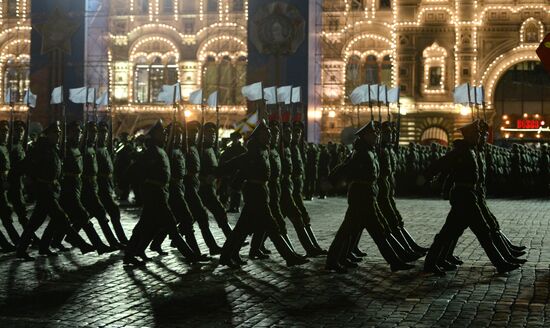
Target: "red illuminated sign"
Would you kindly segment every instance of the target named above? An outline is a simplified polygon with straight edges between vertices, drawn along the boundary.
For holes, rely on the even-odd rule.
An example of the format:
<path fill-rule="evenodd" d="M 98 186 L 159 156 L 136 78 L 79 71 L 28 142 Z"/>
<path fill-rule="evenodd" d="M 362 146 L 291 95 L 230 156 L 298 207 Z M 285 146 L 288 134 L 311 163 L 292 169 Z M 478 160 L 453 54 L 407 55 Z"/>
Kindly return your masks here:
<path fill-rule="evenodd" d="M 518 119 L 517 122 L 517 128 L 520 129 L 538 129 L 541 125 L 539 120 L 525 119 Z"/>

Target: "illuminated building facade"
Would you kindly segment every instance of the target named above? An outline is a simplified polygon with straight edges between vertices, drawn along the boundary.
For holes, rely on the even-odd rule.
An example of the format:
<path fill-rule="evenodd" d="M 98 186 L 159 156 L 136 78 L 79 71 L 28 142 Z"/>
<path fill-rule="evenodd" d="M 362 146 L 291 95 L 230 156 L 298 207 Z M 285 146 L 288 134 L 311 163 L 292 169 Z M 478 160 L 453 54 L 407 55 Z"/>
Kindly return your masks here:
<path fill-rule="evenodd" d="M 485 87 L 487 114 L 493 126 L 495 138 L 519 138 L 520 131 L 504 131 L 512 126 L 506 127 L 504 115 L 532 118 L 538 113 L 541 122 L 550 111 L 550 81 L 540 70 L 535 50 L 543 36 L 550 31 L 550 5 L 547 0 L 323 0 L 317 0 L 320 14 L 319 29 L 320 46 L 313 59 L 320 68 L 314 95 L 316 107 L 308 109 L 308 121 L 320 126 L 321 141 L 339 140 L 341 128 L 358 124 L 357 108 L 350 105 L 347 97 L 353 88 L 364 83 L 381 83 L 401 87 L 401 139 L 403 143 L 414 141 L 447 143 L 457 137 L 456 128 L 472 119 L 470 109 L 452 104 L 452 93 L 455 86 L 467 82 Z M 239 91 L 246 82 L 248 0 L 113 0 L 102 2 L 106 9 L 106 53 L 103 60 L 114 107 L 116 132 L 132 132 L 147 126 L 160 115 L 167 119 L 171 117 L 172 109 L 155 101 L 161 85 L 182 82 L 184 99 L 192 90 L 203 88 L 206 95 L 215 89 L 219 91 L 222 116 L 221 123 L 228 126 L 244 117 L 247 107 Z M 23 91 L 28 84 L 28 67 L 30 36 L 30 0 L 1 0 L 0 60 L 2 97 L 7 86 Z M 360 106 L 359 120 L 362 124 L 371 118 L 367 106 Z M 185 111 L 190 119 L 199 119 L 199 109 L 186 105 Z M 538 138 L 550 139 L 550 132 L 542 132 Z M 214 120 L 214 114 L 209 110 L 207 120 Z M 397 108 L 391 108 L 394 118 Z"/>

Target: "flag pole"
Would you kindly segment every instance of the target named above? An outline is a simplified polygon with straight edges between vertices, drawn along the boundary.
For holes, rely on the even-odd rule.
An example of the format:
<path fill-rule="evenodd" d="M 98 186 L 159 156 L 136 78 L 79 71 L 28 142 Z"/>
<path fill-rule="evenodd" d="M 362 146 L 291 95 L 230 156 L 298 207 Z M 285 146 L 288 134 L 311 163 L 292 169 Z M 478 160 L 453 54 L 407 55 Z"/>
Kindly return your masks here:
<path fill-rule="evenodd" d="M 474 93 L 474 107 L 476 110 L 476 116 L 478 120 L 480 117 L 479 107 L 477 103 L 477 87 L 475 86 L 473 87 Z"/>
<path fill-rule="evenodd" d="M 30 120 L 30 103 L 29 105 L 30 99 L 30 88 L 27 88 L 26 99 L 27 112 L 26 115 L 26 126 L 24 138 L 24 148 L 26 152 L 28 149 L 29 136 Z"/>
<path fill-rule="evenodd" d="M 387 107 L 387 113 L 388 121 L 391 122 L 391 115 L 390 104 L 388 98 L 388 88 L 386 85 L 385 90 L 385 103 Z"/>
<path fill-rule="evenodd" d="M 283 130 L 282 112 L 278 101 L 278 88 L 279 87 L 275 86 L 275 98 L 278 117 L 280 131 L 282 136 Z M 282 138 L 279 139 L 281 139 L 280 144 L 280 154 L 281 158 L 284 158 L 284 145 L 282 141 Z M 289 121 L 292 114 L 292 108 L 289 117 Z"/>
<path fill-rule="evenodd" d="M 374 114 L 373 112 L 371 99 L 370 94 L 370 84 L 367 84 L 367 88 L 368 92 L 367 91 L 368 97 L 368 105 L 371 116 L 371 121 L 374 121 Z"/>
<path fill-rule="evenodd" d="M 113 109 L 111 105 L 110 95 L 109 93 L 108 86 L 106 91 L 107 95 L 107 109 L 109 117 L 109 144 L 111 154 L 114 154 L 114 144 L 113 125 L 113 115 L 112 111 Z"/>
<path fill-rule="evenodd" d="M 187 154 L 188 150 L 187 129 L 187 125 L 185 113 L 185 108 L 184 106 L 183 117 L 184 135 L 183 140 L 184 154 Z M 178 83 L 178 85 L 180 97 L 177 102 L 177 107 L 178 113 L 180 109 L 181 95 L 181 84 Z"/>
<path fill-rule="evenodd" d="M 379 123 L 382 123 L 381 104 L 380 99 L 380 85 L 377 85 L 377 102 L 379 118 Z M 370 95 L 370 91 L 369 89 L 369 93 Z"/>
<path fill-rule="evenodd" d="M 174 138 L 177 119 L 176 116 L 177 112 L 176 99 L 177 89 L 177 85 L 174 85 L 173 90 L 172 104 L 173 108 L 172 120 L 172 124 L 168 138 L 168 141 L 165 147 L 169 157 L 172 157 L 172 152 L 174 144 Z"/>
<path fill-rule="evenodd" d="M 219 145 L 219 138 L 220 120 L 220 109 L 218 103 L 218 94 L 216 90 L 216 109 L 215 107 L 216 113 L 216 129 L 215 144 L 214 148 L 217 152 Z"/>
<path fill-rule="evenodd" d="M 396 153 L 399 149 L 400 133 L 401 119 L 400 102 L 398 96 L 397 103 L 397 121 L 396 142 L 395 147 Z"/>
<path fill-rule="evenodd" d="M 359 129 L 361 127 L 360 120 L 360 104 L 357 105 L 357 111 L 356 109 L 357 115 L 357 128 Z"/>
<path fill-rule="evenodd" d="M 65 99 L 64 94 L 64 89 L 62 85 L 61 90 L 61 94 L 62 100 L 61 104 L 62 116 L 62 132 L 63 136 L 62 143 L 63 143 L 62 148 L 62 158 L 65 158 L 66 152 L 66 145 L 67 141 L 66 134 L 66 127 L 67 123 L 66 116 Z"/>
<path fill-rule="evenodd" d="M 482 107 L 483 115 L 485 122 L 487 122 L 487 118 L 486 111 L 484 95 L 484 87 L 482 86 L 480 86 L 481 98 L 482 101 L 481 102 Z"/>
<path fill-rule="evenodd" d="M 470 85 L 471 84 L 467 83 L 467 87 L 468 101 L 468 107 L 469 107 L 471 111 L 471 116 L 473 122 L 474 120 L 474 111 L 472 107 L 470 92 Z"/>
<path fill-rule="evenodd" d="M 10 131 L 9 144 L 9 148 L 10 150 L 13 146 L 13 138 L 14 118 L 14 108 L 15 104 L 13 98 L 11 94 L 11 87 L 9 92 L 10 94 L 9 104 L 10 106 L 10 116 L 9 127 Z"/>

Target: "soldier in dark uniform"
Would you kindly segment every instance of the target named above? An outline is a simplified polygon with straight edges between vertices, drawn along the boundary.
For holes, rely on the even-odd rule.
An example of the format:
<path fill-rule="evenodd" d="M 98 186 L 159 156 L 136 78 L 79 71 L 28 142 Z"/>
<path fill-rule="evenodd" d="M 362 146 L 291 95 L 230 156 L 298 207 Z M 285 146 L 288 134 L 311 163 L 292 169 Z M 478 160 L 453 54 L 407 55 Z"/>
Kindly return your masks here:
<path fill-rule="evenodd" d="M 98 125 L 98 132 L 97 149 L 96 149 L 98 169 L 97 180 L 99 189 L 98 194 L 101 202 L 109 215 L 113 228 L 118 240 L 123 246 L 127 244 L 128 240 L 126 236 L 120 220 L 121 216 L 119 207 L 114 198 L 113 175 L 114 169 L 111 152 L 110 152 L 108 143 L 109 135 L 109 126 L 107 122 L 100 122 Z"/>
<path fill-rule="evenodd" d="M 124 265 L 140 265 L 144 263 L 136 258 L 139 256 L 146 259 L 145 250 L 155 236 L 165 229 L 182 255 L 190 261 L 198 260 L 197 256 L 180 236 L 178 230 L 176 220 L 169 206 L 169 184 L 171 177 L 170 161 L 164 149 L 166 136 L 160 119 L 148 132 L 148 145 L 139 162 L 135 164 L 141 178 L 140 185 L 143 198 L 143 207 L 140 219 L 134 228 L 125 252 Z"/>
<path fill-rule="evenodd" d="M 184 178 L 185 194 L 185 198 L 193 216 L 193 217 L 197 222 L 204 240 L 210 252 L 210 255 L 220 254 L 221 248 L 217 244 L 210 230 L 208 214 L 198 193 L 199 185 L 199 179 L 198 175 L 201 169 L 200 155 L 196 145 L 197 137 L 200 127 L 200 123 L 196 121 L 192 121 L 187 124 L 187 135 L 188 151 L 186 155 L 186 165 L 187 171 Z"/>
<path fill-rule="evenodd" d="M 304 196 L 306 200 L 312 200 L 317 188 L 318 174 L 318 168 L 320 152 L 316 144 L 310 143 L 306 145 L 306 156 L 305 175 L 305 179 Z"/>
<path fill-rule="evenodd" d="M 66 140 L 66 152 L 63 161 L 63 176 L 61 180 L 61 186 L 59 202 L 68 217 L 72 227 L 77 232 L 83 229 L 86 234 L 98 253 L 101 254 L 111 251 L 109 247 L 103 243 L 90 220 L 90 214 L 86 210 L 81 201 L 82 182 L 81 177 L 83 170 L 83 158 L 80 150 L 82 133 L 81 127 L 79 121 L 74 121 L 66 126 L 67 135 Z M 64 237 L 69 227 L 66 229 L 59 229 L 55 231 L 52 246 L 60 250 L 66 250 L 62 243 Z M 40 253 L 46 255 L 50 254 L 49 245 L 41 245 Z M 72 244 L 76 242 L 67 237 L 68 242 Z"/>
<path fill-rule="evenodd" d="M 222 189 L 226 195 L 222 197 L 221 191 L 220 194 L 220 199 L 223 204 L 226 204 L 228 197 L 229 199 L 229 208 L 228 212 L 233 213 L 238 213 L 240 208 L 241 194 L 240 189 L 231 188 L 231 177 L 224 176 L 221 180 L 221 185 L 220 189 Z M 236 131 L 230 134 L 231 143 L 227 149 L 221 154 L 220 159 L 220 165 L 221 165 L 229 160 L 245 153 L 246 149 L 239 140 L 242 138 L 240 132 Z"/>
<path fill-rule="evenodd" d="M 108 223 L 107 213 L 99 197 L 98 172 L 98 161 L 95 147 L 96 147 L 98 131 L 96 122 L 88 122 L 86 125 L 86 136 L 84 141 L 83 160 L 83 166 L 82 179 L 83 183 L 82 188 L 82 203 L 91 216 L 96 218 L 107 241 L 112 248 L 121 248 L 121 245 L 114 235 Z"/>
<path fill-rule="evenodd" d="M 280 154 L 281 162 L 281 194 L 280 207 L 283 215 L 289 219 L 294 227 L 301 245 L 309 256 L 318 256 L 324 254 L 324 251 L 312 241 L 310 236 L 307 231 L 306 226 L 309 222 L 304 217 L 303 213 L 297 205 L 295 199 L 293 176 L 294 169 L 293 168 L 293 161 L 291 147 L 292 133 L 292 129 L 289 123 L 284 122 L 282 132 L 282 139 L 283 149 Z M 301 201 L 301 195 L 298 195 L 299 200 Z M 299 153 L 296 153 L 299 158 Z"/>
<path fill-rule="evenodd" d="M 376 244 L 383 257 L 390 265 L 392 271 L 413 269 L 413 266 L 402 261 L 388 241 L 387 231 L 378 212 L 376 200 L 378 191 L 377 180 L 380 171 L 375 149 L 379 133 L 375 124 L 371 121 L 355 133 L 358 137 L 354 143 L 354 152 L 346 161 L 331 171 L 331 179 L 335 180 L 345 176 L 348 181 L 348 207 L 343 221 L 331 245 L 327 256 L 326 269 L 342 273 L 346 272 L 348 268 L 357 267 L 357 264 L 349 260 L 349 254 L 357 243 L 363 229 L 366 229 Z"/>
<path fill-rule="evenodd" d="M 470 228 L 475 235 L 494 266 L 502 273 L 517 269 L 520 265 L 507 262 L 498 251 L 491 239 L 491 232 L 483 217 L 482 212 L 478 204 L 477 185 L 479 181 L 479 170 L 476 152 L 480 138 L 480 128 L 477 120 L 461 128 L 464 139 L 455 140 L 453 150 L 438 160 L 429 170 L 428 176 L 433 177 L 437 173 L 451 174 L 454 184 L 450 196 L 451 210 L 448 215 L 445 223 L 440 232 L 436 235 L 425 260 L 424 270 L 442 276 L 449 265 L 445 262 L 453 253 L 456 242 L 463 233 L 465 229 Z M 455 269 L 451 264 L 451 269 Z"/>
<path fill-rule="evenodd" d="M 7 193 L 8 191 L 8 175 L 11 167 L 10 158 L 10 154 L 8 148 L 8 142 L 10 130 L 10 123 L 4 120 L 0 122 L 0 173 L 1 177 L 0 204 L 0 218 L 4 227 L 7 232 L 9 237 L 14 244 L 17 244 L 19 240 L 19 235 L 13 224 L 12 214 L 13 214 L 12 208 L 8 201 Z"/>
<path fill-rule="evenodd" d="M 52 239 L 55 231 L 67 229 L 67 235 L 80 249 L 83 254 L 94 251 L 94 247 L 86 243 L 69 225 L 68 217 L 58 202 L 60 193 L 60 186 L 59 181 L 61 177 L 62 169 L 62 161 L 59 155 L 59 150 L 58 146 L 61 132 L 60 125 L 56 122 L 43 131 L 43 137 L 39 138 L 35 145 L 27 157 L 27 174 L 31 176 L 35 184 L 36 196 L 36 203 L 32 214 L 21 236 L 16 255 L 20 258 L 27 260 L 34 259 L 27 253 L 27 249 L 36 230 L 43 224 L 47 216 L 50 216 L 50 221 L 40 240 L 41 248 L 45 249 L 44 245 L 50 245 Z"/>
<path fill-rule="evenodd" d="M 169 197 L 168 202 L 173 214 L 176 219 L 180 233 L 184 236 L 187 243 L 197 257 L 207 259 L 202 254 L 194 234 L 193 223 L 194 225 L 194 219 L 189 208 L 184 196 L 185 190 L 183 180 L 186 173 L 186 165 L 184 153 L 182 149 L 184 146 L 183 141 L 185 137 L 183 133 L 183 127 L 178 123 L 171 123 L 168 128 L 169 143 L 168 152 L 171 170 L 169 188 Z M 160 231 L 154 239 L 151 245 L 150 249 L 157 252 L 162 255 L 167 253 L 163 251 L 161 246 L 169 231 L 165 228 Z"/>
<path fill-rule="evenodd" d="M 202 149 L 200 149 L 200 163 L 201 161 L 199 176 L 200 183 L 199 190 L 199 195 L 204 205 L 213 215 L 218 225 L 226 237 L 231 233 L 231 228 L 228 222 L 228 219 L 226 211 L 219 199 L 216 190 L 216 184 L 218 173 L 218 161 L 216 152 L 214 148 L 217 126 L 213 123 L 209 122 L 204 125 L 202 132 Z"/>
<path fill-rule="evenodd" d="M 328 178 L 330 170 L 330 154 L 328 148 L 328 146 L 324 145 L 320 145 L 320 149 L 318 171 L 318 179 L 319 177 L 318 189 L 319 199 L 325 199 L 327 194 L 328 190 L 329 183 Z"/>
<path fill-rule="evenodd" d="M 272 215 L 269 205 L 269 192 L 268 183 L 270 176 L 270 161 L 269 157 L 270 133 L 269 129 L 265 123 L 261 122 L 250 136 L 246 153 L 231 160 L 222 167 L 223 171 L 233 172 L 238 171 L 244 182 L 243 192 L 244 200 L 244 206 L 234 229 L 224 244 L 220 258 L 220 264 L 235 267 L 245 263 L 239 256 L 239 252 L 243 245 L 247 235 L 260 231 L 266 231 L 277 250 L 286 261 L 287 266 L 300 265 L 309 261 L 297 255 L 289 246 L 281 236 L 275 219 Z"/>
<path fill-rule="evenodd" d="M 120 144 L 116 152 L 114 167 L 114 172 L 116 184 L 119 191 L 119 200 L 124 201 L 128 201 L 130 192 L 130 177 L 128 173 L 128 170 L 132 164 L 133 158 L 135 154 L 135 150 L 133 142 L 129 140 L 129 135 L 125 132 L 120 135 Z"/>
<path fill-rule="evenodd" d="M 11 139 L 12 143 L 10 151 L 10 162 L 11 166 L 8 177 L 9 186 L 7 196 L 15 212 L 22 227 L 25 227 L 28 222 L 28 217 L 24 192 L 24 185 L 23 181 L 25 172 L 25 148 L 24 141 L 26 125 L 24 121 L 17 120 L 13 122 L 13 129 Z M 33 238 L 33 242 L 37 243 L 40 239 L 35 235 Z"/>
<path fill-rule="evenodd" d="M 305 229 L 310 239 L 314 246 L 320 253 L 325 254 L 328 252 L 322 249 L 317 240 L 311 228 L 311 219 L 307 210 L 303 202 L 303 189 L 305 168 L 304 167 L 304 156 L 302 151 L 304 126 L 302 121 L 294 121 L 292 129 L 292 137 L 290 147 L 291 151 L 292 169 L 292 180 L 293 186 L 292 193 L 292 197 L 301 214 Z"/>

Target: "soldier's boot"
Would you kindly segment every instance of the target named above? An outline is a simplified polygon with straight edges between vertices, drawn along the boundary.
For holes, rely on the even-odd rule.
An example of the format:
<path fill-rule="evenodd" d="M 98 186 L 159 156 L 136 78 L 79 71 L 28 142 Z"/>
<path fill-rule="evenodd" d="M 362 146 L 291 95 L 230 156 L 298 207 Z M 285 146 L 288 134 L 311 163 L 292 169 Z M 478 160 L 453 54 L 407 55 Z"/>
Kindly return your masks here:
<path fill-rule="evenodd" d="M 425 255 L 425 252 L 419 252 L 415 251 L 411 245 L 408 242 L 401 230 L 402 229 L 395 229 L 395 231 L 391 233 L 396 239 L 403 247 L 407 253 L 413 254 L 414 256 L 419 258 Z"/>
<path fill-rule="evenodd" d="M 398 230 L 400 230 L 403 236 L 407 241 L 408 243 L 415 252 L 423 254 L 426 254 L 429 249 L 430 248 L 427 248 L 419 246 L 407 230 L 403 227 L 402 227 Z"/>
<path fill-rule="evenodd" d="M 313 245 L 313 244 L 305 228 L 306 227 L 295 226 L 295 228 L 297 235 L 299 241 L 302 246 L 306 252 L 306 256 L 311 257 L 315 257 L 323 254 Z"/>
<path fill-rule="evenodd" d="M 104 254 L 112 250 L 105 244 L 103 242 L 99 236 L 92 223 L 88 222 L 82 226 L 82 229 L 92 244 L 93 249 L 100 255 Z M 66 239 L 71 245 L 77 246 L 80 241 L 77 238 L 76 240 L 68 235 Z"/>
<path fill-rule="evenodd" d="M 499 231 L 504 241 L 508 246 L 511 249 L 518 251 L 523 251 L 527 248 L 524 246 L 519 246 L 512 244 L 512 243 L 506 235 L 500 230 Z"/>
<path fill-rule="evenodd" d="M 205 243 L 209 249 L 210 255 L 216 255 L 221 253 L 222 249 L 217 243 L 210 229 L 208 224 L 208 220 L 206 218 L 206 221 L 200 220 L 198 222 L 202 237 L 205 242 Z M 230 237 L 226 237 L 226 241 L 228 238 Z"/>
<path fill-rule="evenodd" d="M 115 250 L 120 249 L 121 249 L 121 245 L 118 240 L 117 240 L 110 227 L 106 218 L 102 219 L 98 219 L 98 222 L 103 233 L 110 247 Z"/>
<path fill-rule="evenodd" d="M 417 260 L 420 256 L 416 254 L 411 253 L 405 249 L 397 239 L 391 233 L 387 235 L 386 239 L 391 247 L 394 251 L 403 261 L 404 262 L 411 262 Z"/>
<path fill-rule="evenodd" d="M 288 267 L 304 264 L 310 262 L 307 259 L 299 256 L 294 252 L 292 250 L 279 233 L 270 233 L 269 236 L 270 239 L 274 245 L 278 252 L 285 260 Z"/>
<path fill-rule="evenodd" d="M 249 258 L 254 259 L 265 259 L 269 258 L 269 255 L 263 253 L 261 250 L 262 245 L 265 239 L 264 237 L 266 233 L 262 231 L 258 231 L 253 234 L 250 244 Z"/>
<path fill-rule="evenodd" d="M 13 244 L 18 244 L 20 237 L 18 233 L 13 224 L 13 222 L 10 218 L 9 220 L 3 220 L 3 225 L 10 239 Z"/>
<path fill-rule="evenodd" d="M 399 257 L 392 247 L 387 239 L 379 237 L 374 237 L 373 239 L 383 257 L 390 266 L 392 272 L 404 270 L 409 270 L 415 267 L 414 266 L 406 263 Z"/>
<path fill-rule="evenodd" d="M 150 250 L 155 252 L 159 254 L 160 255 L 166 255 L 169 253 L 162 249 L 162 245 L 164 241 L 167 236 L 166 230 L 164 229 L 160 229 L 160 230 L 157 234 L 153 239 L 149 248 Z M 177 246 L 173 239 L 172 238 L 173 245 L 177 247 Z"/>
<path fill-rule="evenodd" d="M 437 265 L 441 270 L 446 271 L 454 271 L 458 269 L 458 268 L 457 264 L 456 264 L 451 261 L 447 259 L 452 258 L 456 244 L 456 238 L 455 241 L 450 241 L 444 242 L 441 248 L 441 254 L 437 260 Z"/>
<path fill-rule="evenodd" d="M 6 238 L 2 232 L 0 232 L 0 249 L 2 253 L 12 252 L 17 250 L 17 247 L 10 243 Z"/>
<path fill-rule="evenodd" d="M 520 267 L 519 264 L 513 264 L 506 261 L 495 246 L 489 236 L 484 236 L 478 239 L 485 252 L 489 258 L 491 262 L 496 268 L 499 273 L 505 273 L 516 269 Z"/>
<path fill-rule="evenodd" d="M 512 263 L 519 264 L 523 264 L 527 261 L 524 259 L 520 259 L 518 258 L 510 251 L 500 235 L 497 230 L 497 232 L 493 232 L 491 236 L 493 243 L 502 256 L 507 262 Z"/>
<path fill-rule="evenodd" d="M 111 221 L 113 226 L 114 231 L 118 240 L 120 243 L 125 245 L 128 243 L 128 239 L 122 226 L 120 218 L 120 214 L 118 214 L 117 217 L 111 217 Z"/>
<path fill-rule="evenodd" d="M 282 237 L 291 249 L 296 253 L 295 247 L 294 246 L 291 240 L 288 235 L 289 234 L 283 233 L 285 234 L 281 234 Z M 303 255 L 297 254 L 301 256 Z"/>
<path fill-rule="evenodd" d="M 327 251 L 322 248 L 319 244 L 315 235 L 312 229 L 310 224 L 306 224 L 308 225 L 305 225 L 305 229 L 313 245 L 322 255 L 326 255 L 327 253 Z"/>
<path fill-rule="evenodd" d="M 444 241 L 440 234 L 437 234 L 434 239 L 434 241 L 431 246 L 426 256 L 424 264 L 424 271 L 435 274 L 440 276 L 445 274 L 444 270 L 439 267 L 437 263 L 440 262 L 440 259 L 445 257 L 448 250 L 447 246 L 444 243 Z M 444 249 L 447 248 L 447 250 Z"/>
<path fill-rule="evenodd" d="M 465 264 L 464 263 L 459 257 L 454 255 L 453 253 L 455 248 L 458 241 L 458 240 L 456 237 L 455 239 L 448 241 L 449 245 L 449 250 L 447 253 L 446 257 L 446 261 L 452 264 L 459 265 Z"/>
<path fill-rule="evenodd" d="M 231 268 L 237 268 L 241 265 L 233 260 L 238 255 L 241 248 L 247 236 L 246 234 L 238 232 L 234 232 L 229 236 L 221 249 L 220 256 L 219 264 L 227 266 Z"/>
<path fill-rule="evenodd" d="M 16 211 L 19 223 L 24 230 L 29 221 L 26 211 Z M 39 246 L 38 245 L 40 239 L 35 232 L 34 232 L 31 240 L 33 245 Z"/>
<path fill-rule="evenodd" d="M 352 254 L 356 257 L 362 258 L 360 257 L 365 257 L 367 254 L 360 249 L 359 246 L 359 242 L 360 242 L 363 231 L 362 228 L 357 234 L 356 241 L 354 245 L 351 245 L 351 254 Z"/>
<path fill-rule="evenodd" d="M 347 269 L 340 264 L 340 260 L 345 257 L 348 252 L 348 247 L 352 244 L 351 237 L 341 237 L 337 235 L 331 244 L 328 251 L 326 260 L 325 269 L 330 271 L 334 271 L 337 273 L 347 273 Z"/>
<path fill-rule="evenodd" d="M 172 240 L 175 244 L 179 252 L 185 257 L 187 261 L 192 262 L 197 262 L 201 260 L 199 255 L 195 253 L 182 237 L 177 233 L 171 233 L 170 236 Z"/>

